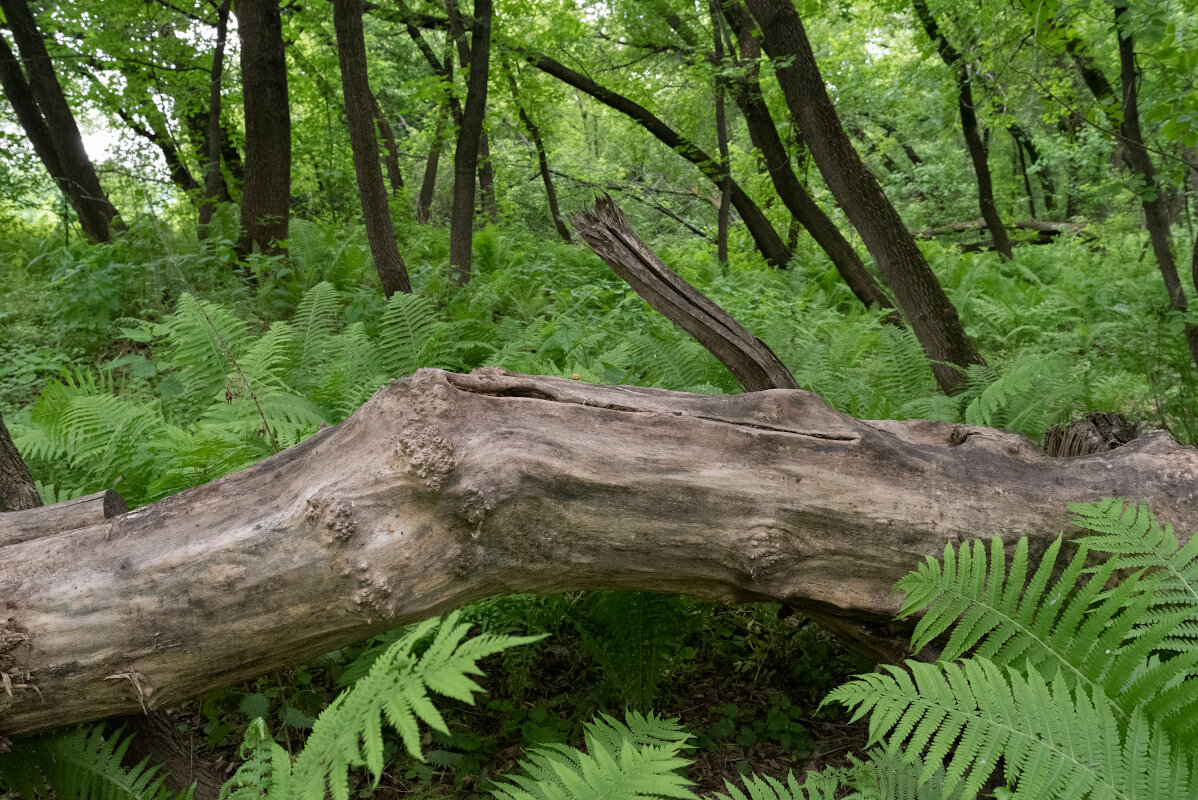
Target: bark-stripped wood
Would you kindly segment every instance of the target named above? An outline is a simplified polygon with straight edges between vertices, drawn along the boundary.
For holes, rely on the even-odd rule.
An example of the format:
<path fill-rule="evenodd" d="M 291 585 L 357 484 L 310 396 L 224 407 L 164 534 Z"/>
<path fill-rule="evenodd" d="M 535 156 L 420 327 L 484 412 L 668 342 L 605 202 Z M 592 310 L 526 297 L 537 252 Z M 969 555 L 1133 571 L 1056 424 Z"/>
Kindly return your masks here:
<path fill-rule="evenodd" d="M 1198 451 L 1153 433 L 1109 452 L 1069 459 L 1047 458 L 1013 434 L 940 422 L 861 422 L 834 411 L 816 395 L 793 389 L 711 397 L 635 387 L 612 387 L 484 369 L 464 376 L 427 369 L 386 386 L 349 420 L 246 470 L 89 527 L 0 547 L 0 666 L 14 686 L 12 698 L 0 690 L 0 735 L 13 735 L 171 704 L 326 652 L 386 628 L 437 614 L 476 598 L 503 592 L 549 592 L 619 587 L 682 592 L 728 602 L 771 600 L 837 614 L 848 620 L 885 620 L 898 606 L 892 583 L 924 558 L 968 537 L 1029 535 L 1039 547 L 1066 527 L 1066 503 L 1119 495 L 1145 499 L 1181 532 L 1198 528 Z"/>
<path fill-rule="evenodd" d="M 729 314 L 671 270 L 648 248 L 631 228 L 626 217 L 608 195 L 597 199 L 594 211 L 572 214 L 570 219 L 580 238 L 606 263 L 655 309 L 691 335 L 727 367 L 748 392 L 776 388 L 798 388 L 798 383 L 769 347 L 732 318 Z"/>

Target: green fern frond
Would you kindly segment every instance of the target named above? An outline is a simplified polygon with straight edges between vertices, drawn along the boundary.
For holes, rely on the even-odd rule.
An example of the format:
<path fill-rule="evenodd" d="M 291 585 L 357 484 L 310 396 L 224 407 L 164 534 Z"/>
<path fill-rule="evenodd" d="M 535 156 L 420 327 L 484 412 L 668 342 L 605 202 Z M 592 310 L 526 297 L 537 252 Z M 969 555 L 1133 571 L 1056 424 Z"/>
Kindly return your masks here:
<path fill-rule="evenodd" d="M 1095 534 L 1083 537 L 1079 541 L 1093 551 L 1112 554 L 1115 569 L 1147 569 L 1155 593 L 1153 607 L 1184 608 L 1198 621 L 1198 536 L 1192 537 L 1182 546 L 1169 523 L 1159 524 L 1150 508 L 1144 503 L 1136 504 L 1120 499 L 1108 499 L 1096 504 L 1075 503 L 1069 506 L 1072 523 Z M 1183 648 L 1188 650 L 1198 646 L 1198 642 L 1186 642 Z"/>
<path fill-rule="evenodd" d="M 327 350 L 329 341 L 335 334 L 342 316 L 342 300 L 340 292 L 329 282 L 323 281 L 308 290 L 298 305 L 292 324 L 299 352 L 297 367 L 302 372 L 310 371 L 329 357 Z"/>
<path fill-rule="evenodd" d="M 10 753 L 0 754 L 0 789 L 10 789 L 28 800 L 43 798 L 91 800 L 190 800 L 193 790 L 173 792 L 165 788 L 165 775 L 160 774 L 160 768 L 148 766 L 148 758 L 131 768 L 125 768 L 122 763 L 133 736 L 122 737 L 120 732 L 105 738 L 102 726 L 78 728 L 67 733 L 16 740 Z"/>
<path fill-rule="evenodd" d="M 1047 681 L 1032 667 L 1025 673 L 1003 669 L 986 658 L 934 665 L 908 660 L 904 668 L 885 666 L 885 673 L 863 675 L 832 692 L 827 700 L 842 703 L 854 710 L 853 720 L 870 713 L 870 741 L 886 740 L 926 759 L 921 781 L 929 778 L 940 764 L 946 764 L 943 793 L 954 791 L 960 784 L 962 798 L 974 798 L 1002 759 L 1006 765 L 1005 777 L 1018 796 L 1048 800 L 1055 798 L 1190 798 L 1196 790 L 1191 755 L 1175 747 L 1161 729 L 1136 712 L 1124 727 L 1117 722 L 1115 707 L 1101 691 L 1093 694 L 1083 685 L 1061 680 Z"/>
<path fill-rule="evenodd" d="M 748 775 L 743 778 L 744 790 L 725 780 L 725 792 L 713 795 L 711 800 L 835 800 L 842 785 L 841 775 L 835 769 L 823 772 L 809 772 L 805 780 L 801 785 L 793 773 L 788 774 L 785 783 L 772 777 Z"/>
<path fill-rule="evenodd" d="M 1149 661 L 1149 657 L 1188 623 L 1187 614 L 1176 611 L 1144 623 L 1153 598 L 1136 572 L 1108 591 L 1106 587 L 1116 568 L 1114 561 L 1086 570 L 1087 549 L 1083 546 L 1050 586 L 1062 540 L 1058 537 L 1049 547 L 1029 580 L 1027 539 L 1017 542 L 1008 572 L 1002 541 L 992 539 L 989 560 L 983 543 L 977 540 L 962 544 L 958 550 L 947 544 L 942 562 L 929 558 L 895 586 L 907 595 L 899 616 L 925 611 L 911 638 L 916 652 L 952 627 L 953 631 L 940 658 L 948 662 L 968 653 L 1005 665 L 1033 667 L 1112 698 L 1117 717 L 1124 723 L 1140 708 L 1176 734 L 1192 728 L 1198 709 L 1198 681 L 1186 680 L 1198 674 L 1198 654 Z M 1159 696 L 1168 690 L 1169 703 L 1160 703 Z M 1085 571 L 1090 573 L 1083 586 L 1078 583 Z"/>
<path fill-rule="evenodd" d="M 488 655 L 541 638 L 482 635 L 464 641 L 470 625 L 460 623 L 456 612 L 442 620 L 429 620 L 414 626 L 377 658 L 368 673 L 324 710 L 316 720 L 304 748 L 293 765 L 277 757 L 282 748 L 260 732 L 246 735 L 251 758 L 234 779 L 235 785 L 249 791 L 252 775 L 269 772 L 271 800 L 323 800 L 327 791 L 336 800 L 349 800 L 347 773 L 352 768 L 365 766 L 377 782 L 384 768 L 382 728 L 383 718 L 398 731 L 406 749 L 414 758 L 422 758 L 418 724 L 420 720 L 434 729 L 448 734 L 448 727 L 428 696 L 432 692 L 471 704 L 480 687 L 470 676 L 483 674 L 476 663 Z M 412 650 L 432 633 L 432 640 L 422 655 L 416 656 Z M 258 751 L 265 747 L 270 755 Z"/>
<path fill-rule="evenodd" d="M 639 798 L 698 798 L 691 790 L 692 783 L 677 772 L 689 762 L 679 755 L 689 737 L 676 722 L 652 716 L 643 717 L 630 715 L 628 725 L 604 715 L 584 726 L 585 750 L 561 744 L 552 744 L 533 750 L 519 766 L 525 774 L 507 776 L 491 793 L 500 800 L 635 800 Z"/>
<path fill-rule="evenodd" d="M 444 330 L 446 324 L 440 319 L 436 306 L 429 298 L 414 294 L 398 292 L 389 299 L 383 314 L 378 340 L 379 346 L 391 375 L 408 375 L 426 364 L 429 353 L 425 350 Z"/>
<path fill-rule="evenodd" d="M 164 323 L 163 329 L 170 359 L 178 369 L 185 385 L 194 390 L 204 390 L 205 400 L 217 391 L 231 367 L 230 359 L 238 357 L 250 342 L 248 325 L 223 306 L 199 300 L 189 294 L 184 294 L 179 299 L 175 313 Z"/>

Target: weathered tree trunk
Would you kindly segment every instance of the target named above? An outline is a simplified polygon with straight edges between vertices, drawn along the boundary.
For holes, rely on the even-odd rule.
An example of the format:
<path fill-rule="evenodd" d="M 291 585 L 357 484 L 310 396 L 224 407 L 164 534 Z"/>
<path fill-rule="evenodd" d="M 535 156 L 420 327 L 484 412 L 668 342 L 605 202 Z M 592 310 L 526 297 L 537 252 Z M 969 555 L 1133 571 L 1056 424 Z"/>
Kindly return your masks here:
<path fill-rule="evenodd" d="M 241 234 L 237 246 L 238 258 L 245 258 L 256 244 L 265 252 L 278 252 L 278 242 L 287 238 L 289 228 L 291 143 L 286 64 L 278 0 L 237 0 L 235 11 L 238 21 L 245 124 L 245 173 L 241 202 Z"/>
<path fill-rule="evenodd" d="M 942 61 L 954 72 L 958 91 L 958 109 L 966 145 L 974 170 L 978 191 L 979 207 L 993 241 L 995 250 L 1008 259 L 1013 257 L 1012 245 L 997 209 L 988 161 L 987 149 L 980 134 L 974 102 L 969 67 L 962 55 L 948 40 L 930 11 L 925 0 L 913 0 L 913 6 L 926 33 L 936 46 Z"/>
<path fill-rule="evenodd" d="M 801 21 L 791 1 L 747 0 L 747 5 L 761 28 L 766 52 L 775 63 L 777 74 L 790 112 L 799 125 L 826 182 L 875 259 L 885 281 L 932 363 L 933 372 L 942 390 L 951 395 L 963 384 L 965 367 L 984 362 L 966 333 L 955 309 L 902 220 L 850 143 L 829 97 Z"/>
<path fill-rule="evenodd" d="M 204 166 L 203 174 L 204 190 L 198 214 L 198 231 L 201 238 L 207 236 L 207 229 L 212 220 L 217 202 L 228 194 L 221 169 L 221 115 L 222 109 L 221 90 L 226 42 L 231 0 L 222 0 L 217 12 L 216 42 L 209 77 L 209 95 L 206 131 L 203 144 Z"/>
<path fill-rule="evenodd" d="M 93 241 L 104 242 L 109 240 L 112 227 L 122 231 L 124 227 L 117 212 L 103 191 L 93 165 L 85 150 L 81 134 L 58 81 L 43 38 L 27 0 L 0 0 L 0 5 L 26 70 L 23 74 L 6 42 L 0 41 L 0 80 L 21 124 L 43 163 L 76 212 L 84 235 Z"/>
<path fill-rule="evenodd" d="M 0 512 L 22 511 L 39 507 L 42 503 L 32 476 L 16 448 L 2 417 L 0 417 Z M 0 544 L 4 541 L 2 532 L 0 534 Z"/>
<path fill-rule="evenodd" d="M 851 291 L 866 307 L 893 308 L 892 304 L 882 288 L 866 268 L 854 248 L 801 184 L 791 166 L 791 161 L 762 94 L 758 77 L 761 52 L 752 18 L 739 0 L 732 0 L 724 4 L 724 11 L 730 24 L 736 32 L 740 49 L 741 74 L 731 80 L 731 94 L 745 119 L 752 143 L 760 152 L 779 197 L 795 219 L 804 227 L 829 258 Z"/>
<path fill-rule="evenodd" d="M 402 196 L 402 190 L 405 184 L 399 162 L 399 150 L 394 130 L 384 113 L 377 94 L 372 94 L 373 112 L 379 135 L 383 141 L 385 152 L 382 159 L 387 171 L 392 198 L 398 198 Z"/>
<path fill-rule="evenodd" d="M 528 131 L 537 156 L 539 171 L 545 188 L 550 214 L 558 235 L 567 243 L 573 241 L 570 232 L 561 216 L 556 190 L 554 186 L 544 143 L 538 125 L 534 122 L 520 99 L 519 88 L 511 68 L 505 62 L 504 67 L 513 101 L 517 108 L 520 120 Z"/>
<path fill-rule="evenodd" d="M 793 376 L 767 345 L 734 320 L 729 314 L 679 276 L 659 259 L 632 230 L 625 216 L 610 198 L 606 196 L 598 199 L 593 212 L 580 212 L 571 216 L 571 221 L 582 240 L 652 307 L 688 333 L 721 361 L 748 392 L 776 388 L 795 389 L 799 386 Z"/>
<path fill-rule="evenodd" d="M 480 140 L 486 108 L 489 65 L 492 5 L 491 0 L 475 0 L 474 17 L 471 27 L 470 68 L 467 84 L 467 95 L 463 110 L 454 162 L 455 176 L 450 231 L 450 268 L 453 279 L 461 286 L 470 281 L 471 271 L 475 190 L 475 173 L 478 165 Z M 457 0 L 448 1 L 456 7 Z"/>
<path fill-rule="evenodd" d="M 96 525 L 0 547 L 0 666 L 15 683 L 12 698 L 0 691 L 0 734 L 10 736 L 169 704 L 324 653 L 389 627 L 440 613 L 473 599 L 501 592 L 549 592 L 619 587 L 682 592 L 729 602 L 771 600 L 864 620 L 885 619 L 898 608 L 892 582 L 949 543 L 980 535 L 1029 536 L 1042 546 L 1066 526 L 1066 503 L 1120 495 L 1145 499 L 1181 532 L 1198 528 L 1198 506 L 1190 497 L 1198 477 L 1198 451 L 1154 433 L 1110 452 L 1069 459 L 1048 459 L 1012 433 L 933 422 L 866 422 L 837 413 L 817 396 L 794 389 L 715 397 L 515 375 L 489 368 L 464 376 L 427 369 L 383 389 L 349 420 L 246 470 Z"/>
<path fill-rule="evenodd" d="M 369 87 L 364 34 L 362 24 L 363 0 L 342 0 L 334 4 L 334 24 L 347 121 L 360 200 L 369 246 L 385 296 L 390 298 L 396 291 L 410 293 L 412 289 L 406 267 L 397 247 L 380 165 L 378 142 L 375 127 L 375 102 Z"/>

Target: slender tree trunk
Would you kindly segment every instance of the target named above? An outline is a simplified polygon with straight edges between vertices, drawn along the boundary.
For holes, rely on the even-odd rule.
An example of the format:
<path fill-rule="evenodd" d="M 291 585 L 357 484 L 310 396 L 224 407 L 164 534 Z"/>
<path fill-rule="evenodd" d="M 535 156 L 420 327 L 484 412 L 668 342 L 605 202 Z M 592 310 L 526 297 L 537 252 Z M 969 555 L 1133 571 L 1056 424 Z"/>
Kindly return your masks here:
<path fill-rule="evenodd" d="M 495 224 L 499 223 L 499 215 L 495 184 L 495 173 L 493 163 L 491 159 L 488 135 L 485 130 L 480 134 L 479 143 L 478 186 L 481 199 L 482 211 L 490 222 Z"/>
<path fill-rule="evenodd" d="M 1122 119 L 1120 127 L 1125 157 L 1128 167 L 1141 178 L 1141 199 L 1150 240 L 1170 301 L 1170 307 L 1176 312 L 1185 312 L 1188 308 L 1187 298 L 1177 270 L 1169 221 L 1155 176 L 1155 169 L 1141 133 L 1138 110 L 1138 91 L 1139 71 L 1135 57 L 1133 35 L 1126 26 L 1129 7 L 1123 2 L 1115 5 L 1115 18 L 1121 66 L 1120 72 L 1122 91 Z M 1198 364 L 1198 326 L 1186 322 L 1185 333 L 1192 359 Z"/>
<path fill-rule="evenodd" d="M 364 35 L 362 23 L 363 0 L 338 0 L 333 9 L 335 30 L 347 121 L 359 194 L 367 237 L 384 294 L 388 298 L 397 291 L 410 293 L 412 289 L 403 259 L 398 251 L 381 170 L 375 123 L 376 103 L 369 87 Z"/>
<path fill-rule="evenodd" d="M 1043 204 L 1046 215 L 1051 215 L 1055 208 L 1055 186 L 1051 175 L 1046 171 L 1036 171 L 1042 159 L 1039 151 L 1031 137 L 1024 128 L 1017 123 L 1012 123 L 1008 129 L 1019 147 L 1026 153 L 1028 165 L 1036 172 L 1043 196 Z"/>
<path fill-rule="evenodd" d="M 435 125 L 432 143 L 427 158 L 420 191 L 417 198 L 416 219 L 421 224 L 427 224 L 430 218 L 432 201 L 434 197 L 441 153 L 445 142 L 444 130 L 446 119 L 446 111 L 442 110 L 438 113 Z"/>
<path fill-rule="evenodd" d="M 133 115 L 123 108 L 116 108 L 117 114 L 133 133 L 154 145 L 162 155 L 172 182 L 184 193 L 193 197 L 202 188 L 184 162 L 175 139 L 169 132 L 151 121 L 150 129 L 139 122 Z M 99 85 L 96 75 L 88 76 Z"/>
<path fill-rule="evenodd" d="M 217 13 L 216 42 L 209 77 L 209 96 L 206 133 L 204 137 L 204 195 L 198 213 L 198 230 L 200 238 L 207 236 L 207 229 L 213 218 L 217 202 L 228 192 L 221 168 L 221 138 L 222 134 L 221 117 L 222 107 L 221 90 L 226 42 L 231 0 L 222 0 Z"/>
<path fill-rule="evenodd" d="M 278 242 L 287 238 L 289 226 L 291 139 L 286 63 L 282 35 L 282 24 L 278 0 L 237 0 L 234 11 L 237 15 L 245 118 L 245 173 L 241 202 L 241 236 L 237 245 L 238 257 L 244 259 L 256 243 L 265 253 L 279 252 Z"/>
<path fill-rule="evenodd" d="M 957 312 L 903 222 L 850 143 L 830 99 L 800 18 L 790 0 L 748 0 L 747 4 L 763 33 L 765 50 L 772 59 L 790 112 L 800 127 L 826 183 L 862 237 L 929 359 L 939 385 L 947 394 L 954 394 L 963 383 L 965 367 L 984 363 L 962 325 Z"/>
<path fill-rule="evenodd" d="M 1034 220 L 1038 218 L 1034 193 L 1024 149 L 1018 140 L 1012 132 L 1012 141 L 1014 145 L 1014 168 L 1016 175 L 1022 179 L 1029 206 L 1029 219 Z M 1008 128 L 1008 133 L 1012 129 Z"/>
<path fill-rule="evenodd" d="M 104 193 L 92 163 L 86 152 L 81 134 L 58 81 L 42 35 L 26 0 L 0 0 L 0 4 L 25 69 L 23 76 L 6 43 L 0 51 L 0 62 L 10 62 L 0 67 L 6 92 L 26 132 L 47 169 L 68 198 L 78 217 L 85 236 L 96 242 L 109 241 L 111 229 L 124 230 L 117 212 Z"/>
<path fill-rule="evenodd" d="M 720 265 L 726 265 L 728 258 L 728 231 L 730 215 L 730 205 L 732 186 L 727 123 L 725 115 L 725 84 L 717 72 L 724 69 L 725 61 L 722 20 L 718 5 L 718 0 L 710 0 L 709 8 L 712 27 L 715 64 L 717 71 L 714 83 L 715 105 L 715 121 L 720 162 L 720 203 L 718 211 L 717 234 L 717 260 Z"/>
<path fill-rule="evenodd" d="M 467 82 L 467 92 L 455 155 L 455 180 L 450 232 L 450 261 L 452 278 L 461 286 L 470 281 L 471 271 L 475 184 L 475 174 L 478 166 L 480 138 L 485 114 L 489 66 L 492 0 L 475 0 L 474 19 L 471 29 L 470 70 Z"/>
<path fill-rule="evenodd" d="M 504 68 L 514 104 L 517 108 L 520 120 L 528 131 L 537 156 L 538 166 L 546 192 L 548 205 L 551 217 L 558 234 L 567 244 L 573 240 L 569 230 L 561 216 L 557 196 L 548 162 L 546 151 L 539 127 L 534 122 L 520 99 L 519 90 L 515 77 L 509 66 L 505 63 Z"/>
<path fill-rule="evenodd" d="M 542 54 L 523 50 L 520 54 L 532 65 L 567 84 L 589 95 L 604 104 L 628 116 L 667 146 L 696 166 L 714 185 L 719 186 L 721 175 L 714 159 L 642 106 L 598 84 L 591 79 Z M 792 254 L 760 208 L 737 183 L 733 180 L 731 201 L 764 257 L 775 267 L 785 268 Z"/>
<path fill-rule="evenodd" d="M 377 95 L 373 93 L 372 97 L 374 117 L 378 128 L 379 134 L 383 141 L 385 150 L 383 161 L 388 173 L 388 180 L 393 198 L 401 198 L 404 182 L 399 163 L 399 152 L 394 130 L 384 114 Z"/>
<path fill-rule="evenodd" d="M 986 146 L 979 132 L 969 67 L 962 55 L 948 40 L 929 10 L 925 0 L 913 0 L 913 5 L 926 33 L 936 46 L 943 62 L 955 73 L 958 92 L 958 108 L 967 149 L 973 165 L 978 189 L 978 198 L 980 210 L 990 232 L 995 249 L 1008 259 L 1013 257 L 1012 245 L 997 209 L 995 202 Z"/>
<path fill-rule="evenodd" d="M 855 296 L 867 307 L 892 308 L 892 304 L 882 288 L 865 267 L 860 257 L 836 225 L 823 211 L 802 185 L 792 168 L 789 156 L 764 99 L 758 77 L 761 52 L 752 18 L 739 0 L 725 2 L 724 11 L 738 38 L 741 71 L 730 83 L 732 97 L 745 119 L 753 145 L 761 154 L 779 197 L 793 216 L 808 232 L 829 258 Z"/>
<path fill-rule="evenodd" d="M 42 503 L 34 481 L 27 467 L 21 457 L 1 416 L 0 419 L 0 512 L 20 511 L 40 507 Z"/>

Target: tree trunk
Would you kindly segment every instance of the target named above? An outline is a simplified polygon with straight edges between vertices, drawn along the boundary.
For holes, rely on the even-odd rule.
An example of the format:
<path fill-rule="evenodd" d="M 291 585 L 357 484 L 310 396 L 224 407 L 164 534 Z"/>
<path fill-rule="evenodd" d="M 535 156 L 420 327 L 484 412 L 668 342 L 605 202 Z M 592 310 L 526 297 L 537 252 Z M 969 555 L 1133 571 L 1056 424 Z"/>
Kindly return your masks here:
<path fill-rule="evenodd" d="M 484 131 L 480 134 L 479 145 L 478 184 L 481 199 L 481 207 L 484 214 L 491 223 L 498 224 L 499 220 L 499 213 L 495 187 L 494 166 L 491 159 L 488 134 Z"/>
<path fill-rule="evenodd" d="M 829 258 L 851 291 L 866 307 L 893 308 L 892 304 L 880 285 L 867 270 L 854 248 L 801 184 L 791 167 L 791 161 L 762 94 L 759 79 L 760 48 L 752 18 L 739 0 L 732 0 L 723 6 L 729 22 L 736 32 L 740 48 L 741 73 L 731 81 L 732 97 L 745 119 L 752 143 L 760 151 L 779 197 L 795 219 L 799 221 Z"/>
<path fill-rule="evenodd" d="M 237 0 L 235 8 L 238 23 L 245 123 L 245 173 L 241 202 L 241 234 L 237 246 L 238 258 L 245 259 L 256 243 L 263 252 L 279 253 L 278 242 L 287 238 L 289 226 L 291 143 L 286 64 L 278 0 Z"/>
<path fill-rule="evenodd" d="M 117 212 L 104 193 L 92 163 L 85 150 L 81 134 L 58 81 L 44 40 L 26 0 L 0 0 L 0 10 L 5 16 L 25 69 L 23 75 L 8 45 L 0 39 L 0 79 L 21 124 L 43 163 L 75 210 L 85 236 L 96 242 L 109 241 L 112 228 L 125 229 Z"/>
<path fill-rule="evenodd" d="M 794 389 L 715 397 L 515 375 L 489 367 L 466 376 L 427 370 L 387 386 L 347 421 L 244 471 L 93 526 L 0 547 L 0 668 L 15 676 L 12 698 L 0 691 L 0 735 L 12 736 L 173 703 L 322 654 L 383 630 L 501 592 L 554 592 L 617 587 L 688 593 L 725 602 L 775 601 L 863 620 L 887 619 L 898 607 L 892 582 L 949 544 L 979 535 L 1028 536 L 1041 548 L 1066 526 L 1066 503 L 1124 494 L 1144 499 L 1181 532 L 1198 528 L 1198 507 L 1191 498 L 1198 453 L 1157 432 L 1109 452 L 1064 460 L 1038 455 L 1023 438 L 999 431 L 926 421 L 865 422 L 835 412 L 818 396 Z"/>
<path fill-rule="evenodd" d="M 958 109 L 965 141 L 974 169 L 978 192 L 979 205 L 982 216 L 986 221 L 996 250 L 1007 259 L 1014 257 L 1010 240 L 997 209 L 989 167 L 987 149 L 980 134 L 973 97 L 969 67 L 960 52 L 955 49 L 941 30 L 924 0 L 913 0 L 913 5 L 925 31 L 936 46 L 943 62 L 955 73 L 958 92 Z"/>
<path fill-rule="evenodd" d="M 373 111 L 379 134 L 383 141 L 385 150 L 383 157 L 383 162 L 387 170 L 392 198 L 401 198 L 404 182 L 399 162 L 399 151 L 394 131 L 391 125 L 384 114 L 377 95 L 372 95 Z"/>
<path fill-rule="evenodd" d="M 528 131 L 537 156 L 539 171 L 545 188 L 550 215 L 559 236 L 567 243 L 573 241 L 570 232 L 561 216 L 557 196 L 548 162 L 546 150 L 539 129 L 520 100 L 519 90 L 514 74 L 505 62 L 504 67 L 512 97 L 522 123 Z"/>
<path fill-rule="evenodd" d="M 963 383 L 965 367 L 984 363 L 962 325 L 956 311 L 903 222 L 850 143 L 831 102 L 800 19 L 791 1 L 748 0 L 748 5 L 763 33 L 765 50 L 772 59 L 790 112 L 800 127 L 826 183 L 862 237 L 929 359 L 938 384 L 948 395 L 957 391 Z"/>
<path fill-rule="evenodd" d="M 23 511 L 41 506 L 41 499 L 31 474 L 21 458 L 2 417 L 0 417 L 0 512 Z"/>
<path fill-rule="evenodd" d="M 1050 215 L 1055 209 L 1055 187 L 1051 175 L 1046 171 L 1036 171 L 1035 168 L 1039 165 L 1041 157 L 1039 151 L 1031 137 L 1018 123 L 1012 123 L 1008 128 L 1013 139 L 1026 155 L 1028 164 L 1036 174 L 1042 190 L 1044 211 Z"/>
<path fill-rule="evenodd" d="M 445 111 L 438 112 L 431 146 L 427 158 L 420 191 L 417 198 L 416 215 L 417 222 L 421 224 L 427 224 L 430 218 L 432 201 L 434 197 L 440 157 L 444 144 Z"/>
<path fill-rule="evenodd" d="M 715 161 L 706 153 L 639 104 L 600 85 L 591 79 L 542 54 L 529 51 L 521 51 L 521 55 L 532 65 L 614 109 L 628 116 L 667 146 L 698 167 L 704 176 L 719 187 L 721 175 Z M 763 256 L 775 267 L 785 268 L 792 254 L 762 211 L 737 183 L 733 180 L 731 201 Z"/>
<path fill-rule="evenodd" d="M 714 81 L 715 107 L 715 121 L 721 178 L 719 182 L 720 198 L 717 221 L 717 261 L 722 267 L 728 263 L 728 231 L 730 215 L 731 185 L 731 174 L 727 123 L 725 115 L 725 82 L 718 72 L 725 70 L 724 34 L 722 28 L 722 19 L 718 5 L 718 0 L 710 0 L 709 9 L 712 27 L 715 67 L 717 71 Z"/>
<path fill-rule="evenodd" d="M 1181 314 L 1188 310 L 1187 298 L 1177 270 L 1169 221 L 1155 176 L 1154 166 L 1141 134 L 1138 110 L 1138 91 L 1139 71 L 1135 58 L 1133 34 L 1127 27 L 1128 5 L 1115 4 L 1115 18 L 1121 66 L 1120 72 L 1122 91 L 1122 117 L 1120 128 L 1126 162 L 1132 171 L 1140 176 L 1142 183 L 1140 194 L 1149 236 L 1162 278 L 1169 296 L 1171 309 Z M 1188 321 L 1185 325 L 1185 334 L 1191 357 L 1198 367 L 1198 326 Z"/>
<path fill-rule="evenodd" d="M 470 70 L 467 82 L 467 95 L 463 110 L 454 161 L 455 175 L 450 231 L 450 259 L 451 275 L 458 285 L 469 283 L 471 272 L 474 207 L 475 197 L 475 173 L 478 165 L 480 140 L 485 115 L 489 65 L 492 0 L 475 0 L 474 19 L 471 27 Z M 449 4 L 456 7 L 456 0 L 449 0 Z"/>
<path fill-rule="evenodd" d="M 204 138 L 204 191 L 198 215 L 198 230 L 200 238 L 204 238 L 215 211 L 216 205 L 228 192 L 221 169 L 221 108 L 221 89 L 224 59 L 231 0 L 222 0 L 217 13 L 216 42 L 209 77 L 209 97 L 206 132 Z"/>
<path fill-rule="evenodd" d="M 385 296 L 390 298 L 396 291 L 410 293 L 412 289 L 403 259 L 398 252 L 381 169 L 375 123 L 375 102 L 369 87 L 364 34 L 362 24 L 363 0 L 340 0 L 333 5 L 334 24 L 347 122 L 362 212 L 370 249 Z"/>

